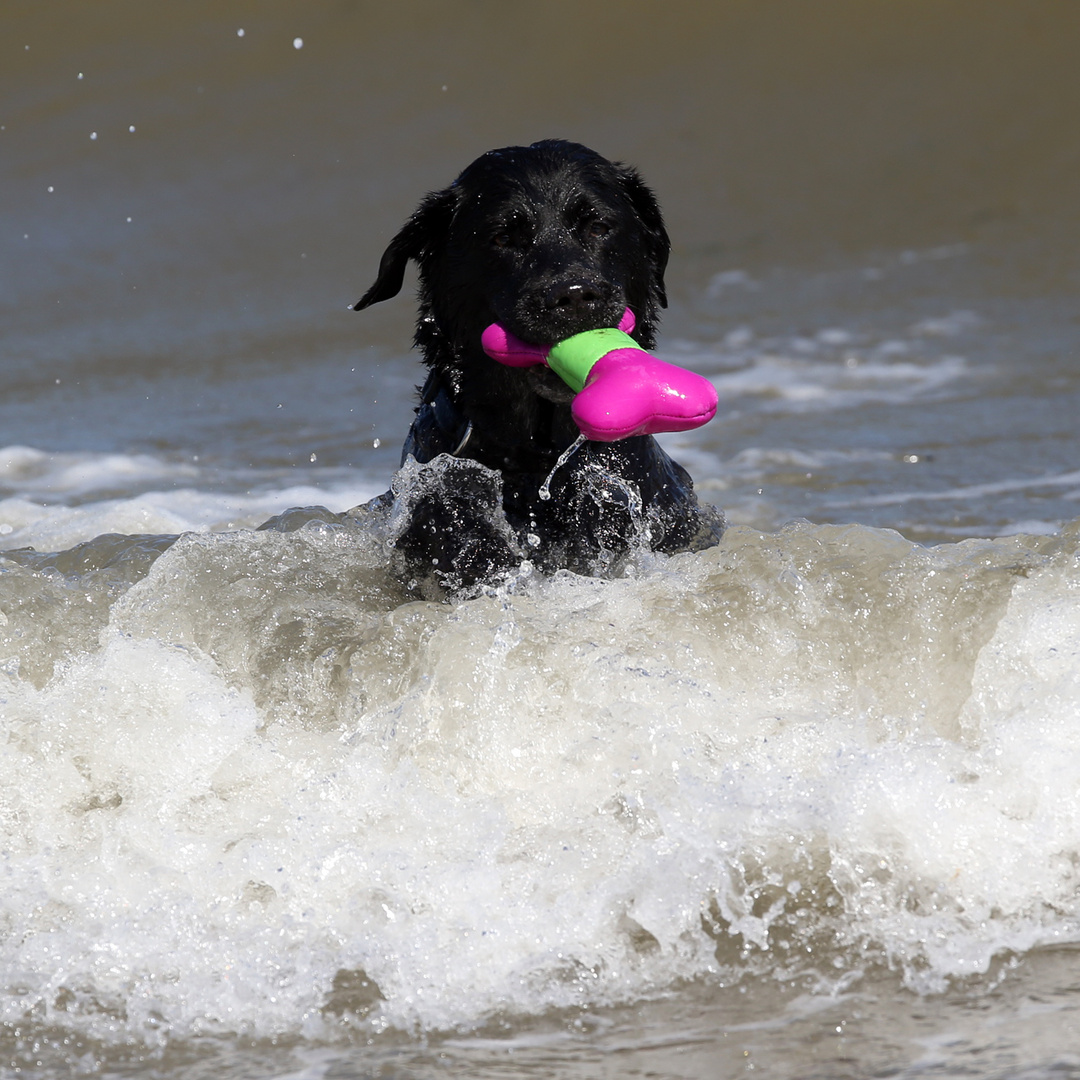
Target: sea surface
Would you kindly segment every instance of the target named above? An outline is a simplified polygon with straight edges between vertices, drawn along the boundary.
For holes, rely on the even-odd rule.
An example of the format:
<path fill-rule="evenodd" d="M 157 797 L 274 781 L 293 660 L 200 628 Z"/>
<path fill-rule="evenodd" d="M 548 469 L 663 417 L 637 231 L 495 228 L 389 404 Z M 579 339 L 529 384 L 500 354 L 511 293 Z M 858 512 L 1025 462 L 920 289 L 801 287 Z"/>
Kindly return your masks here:
<path fill-rule="evenodd" d="M 696 5 L 450 2 L 8 3 L 0 15 L 0 1076 L 145 1078 L 661 1078 L 1080 1077 L 1080 69 L 1080 7 L 1055 0 L 763 0 Z M 659 355 L 708 375 L 720 390 L 720 413 L 705 429 L 661 439 L 730 524 L 718 548 L 670 557 L 637 551 L 615 579 L 519 571 L 467 601 L 425 599 L 394 574 L 384 525 L 339 516 L 390 487 L 422 374 L 410 344 L 413 290 L 366 313 L 346 310 L 373 280 L 382 250 L 417 201 L 486 149 L 558 135 L 639 166 L 663 204 L 674 244 Z"/>

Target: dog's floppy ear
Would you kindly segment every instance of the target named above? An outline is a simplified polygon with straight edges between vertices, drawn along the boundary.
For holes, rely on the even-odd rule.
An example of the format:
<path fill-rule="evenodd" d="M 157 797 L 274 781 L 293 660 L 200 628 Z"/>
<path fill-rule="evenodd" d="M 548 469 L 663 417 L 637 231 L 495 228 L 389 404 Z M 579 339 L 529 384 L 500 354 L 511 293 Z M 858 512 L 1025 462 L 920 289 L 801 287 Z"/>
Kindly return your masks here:
<path fill-rule="evenodd" d="M 447 235 L 458 198 L 458 191 L 452 187 L 427 195 L 390 243 L 382 256 L 376 281 L 352 308 L 357 311 L 397 295 L 402 287 L 406 266 L 410 258 L 419 262 L 433 247 Z"/>
<path fill-rule="evenodd" d="M 670 242 L 656 197 L 634 168 L 619 166 L 619 181 L 643 228 L 653 271 L 652 287 L 657 301 L 661 307 L 666 308 L 667 304 L 664 276 L 670 251 Z"/>

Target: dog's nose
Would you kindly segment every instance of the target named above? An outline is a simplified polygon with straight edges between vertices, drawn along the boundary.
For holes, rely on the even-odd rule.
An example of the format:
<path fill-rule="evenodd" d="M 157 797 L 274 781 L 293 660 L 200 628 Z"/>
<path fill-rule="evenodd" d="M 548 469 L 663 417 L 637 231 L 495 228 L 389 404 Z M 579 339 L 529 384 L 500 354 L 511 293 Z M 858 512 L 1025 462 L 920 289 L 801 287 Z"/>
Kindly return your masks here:
<path fill-rule="evenodd" d="M 605 300 L 599 288 L 591 282 L 579 281 L 560 282 L 549 290 L 546 300 L 546 307 L 550 310 L 554 310 L 569 314 L 581 312 Z"/>

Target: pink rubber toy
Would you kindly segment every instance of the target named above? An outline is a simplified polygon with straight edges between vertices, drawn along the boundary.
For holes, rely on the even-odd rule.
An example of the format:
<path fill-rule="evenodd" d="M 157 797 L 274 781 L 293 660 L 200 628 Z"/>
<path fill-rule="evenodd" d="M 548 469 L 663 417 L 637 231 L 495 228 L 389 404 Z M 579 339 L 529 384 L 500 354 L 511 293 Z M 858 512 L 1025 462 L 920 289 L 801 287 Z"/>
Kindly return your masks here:
<path fill-rule="evenodd" d="M 516 368 L 547 364 L 577 393 L 571 406 L 574 420 L 587 439 L 609 443 L 632 436 L 694 429 L 714 417 L 718 402 L 716 389 L 705 377 L 652 357 L 627 337 L 635 323 L 633 314 L 627 307 L 617 329 L 588 331 L 551 346 L 537 346 L 521 341 L 498 324 L 492 324 L 482 334 L 481 342 L 485 352 L 499 362 Z"/>

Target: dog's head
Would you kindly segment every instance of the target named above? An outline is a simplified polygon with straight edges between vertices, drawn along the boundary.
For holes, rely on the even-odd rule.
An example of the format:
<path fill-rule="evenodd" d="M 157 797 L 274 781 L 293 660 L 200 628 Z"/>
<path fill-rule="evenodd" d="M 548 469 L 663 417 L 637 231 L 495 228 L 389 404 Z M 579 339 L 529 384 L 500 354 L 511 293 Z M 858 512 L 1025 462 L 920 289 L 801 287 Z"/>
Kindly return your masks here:
<path fill-rule="evenodd" d="M 634 336 L 644 348 L 652 347 L 660 308 L 665 307 L 664 274 L 670 246 L 656 199 L 634 169 L 607 160 L 581 144 L 548 139 L 526 147 L 509 147 L 488 152 L 468 166 L 449 188 L 429 194 L 391 242 L 383 256 L 376 281 L 355 306 L 356 311 L 398 294 L 409 258 L 418 263 L 420 311 L 416 341 L 430 364 L 454 368 L 480 351 L 479 335 L 491 322 L 498 322 L 518 337 L 536 344 L 552 344 L 578 332 L 617 325 L 627 306 L 636 316 Z"/>

